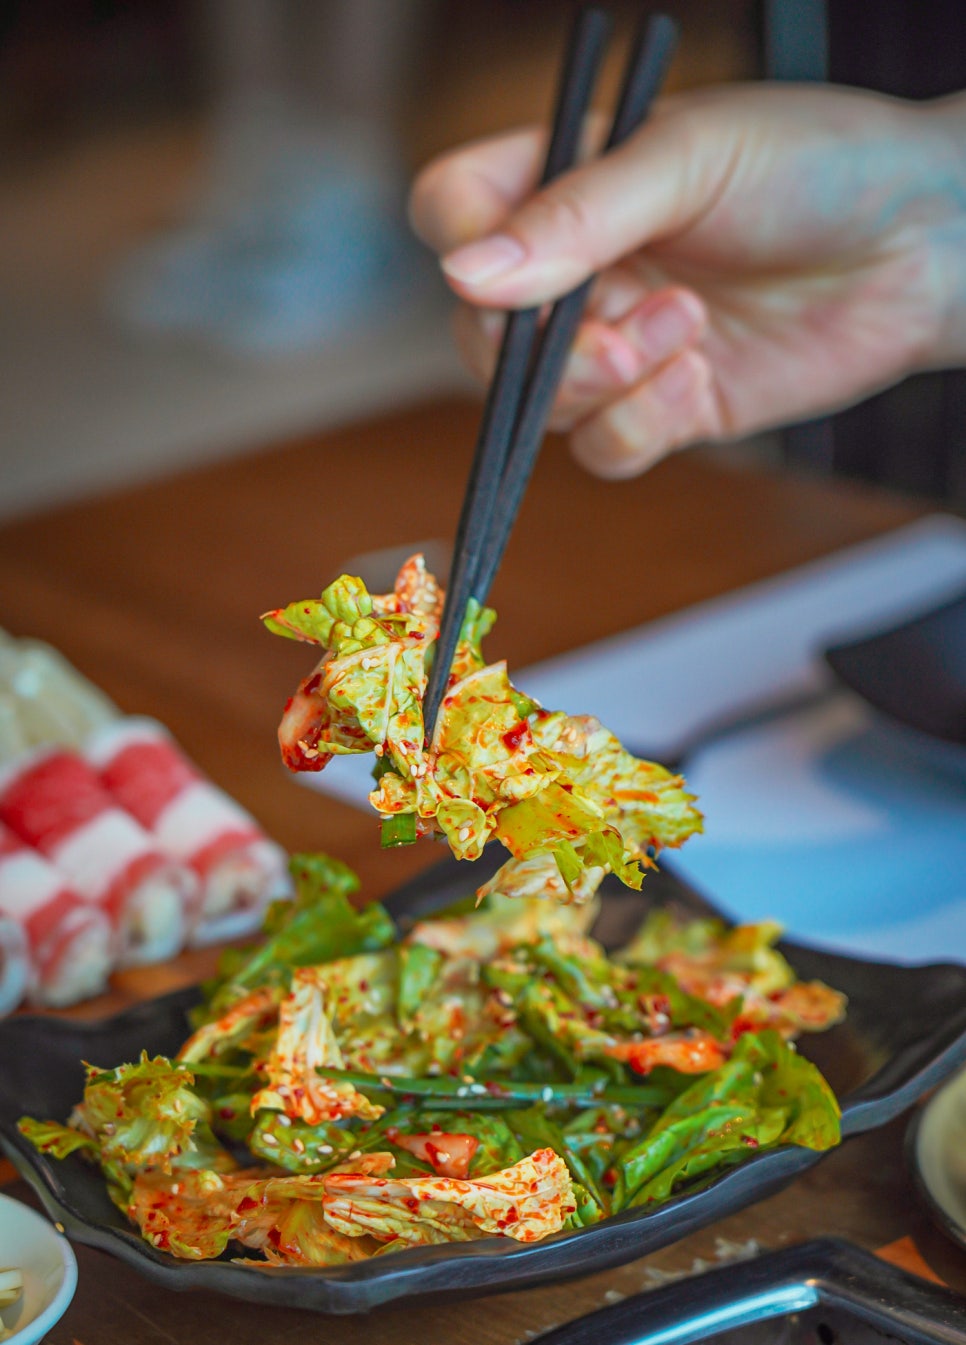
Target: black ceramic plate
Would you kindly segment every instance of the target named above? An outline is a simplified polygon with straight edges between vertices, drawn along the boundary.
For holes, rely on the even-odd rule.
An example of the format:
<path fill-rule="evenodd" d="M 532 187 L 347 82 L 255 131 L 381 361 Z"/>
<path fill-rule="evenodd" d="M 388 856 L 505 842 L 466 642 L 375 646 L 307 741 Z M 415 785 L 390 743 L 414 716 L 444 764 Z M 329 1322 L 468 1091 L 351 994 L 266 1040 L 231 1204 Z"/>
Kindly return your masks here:
<path fill-rule="evenodd" d="M 205 1288 L 252 1301 L 293 1305 L 335 1313 L 365 1311 L 390 1300 L 501 1292 L 598 1270 L 636 1258 L 776 1191 L 821 1158 L 812 1151 L 790 1147 L 761 1152 L 701 1190 L 681 1196 L 654 1210 L 630 1210 L 590 1228 L 525 1246 L 498 1239 L 406 1250 L 368 1261 L 316 1271 L 286 1268 L 263 1270 L 222 1261 L 185 1263 L 153 1249 L 138 1236 L 109 1202 L 99 1175 L 76 1156 L 62 1162 L 47 1160 L 26 1143 L 15 1128 L 19 1115 L 66 1118 L 82 1091 L 82 1059 L 104 1067 L 135 1058 L 140 1051 L 172 1054 L 188 1033 L 185 1014 L 197 997 L 189 990 L 137 1006 L 113 1019 L 91 1025 L 25 1015 L 0 1024 L 0 1142 L 70 1237 L 114 1253 L 163 1286 L 174 1289 Z M 966 967 L 947 965 L 912 968 L 868 963 L 789 944 L 782 948 L 802 978 L 821 978 L 850 996 L 847 1022 L 803 1044 L 842 1099 L 845 1137 L 888 1122 L 966 1061 Z M 666 870 L 646 878 L 646 896 L 607 884 L 596 934 L 610 948 L 627 941 L 650 902 L 671 902 L 690 915 L 708 915 L 708 904 Z M 466 893 L 466 869 L 447 859 L 386 902 L 400 926 Z M 499 854 L 478 861 L 491 870 L 499 861 Z"/>
<path fill-rule="evenodd" d="M 827 661 L 839 678 L 876 708 L 902 724 L 932 738 L 966 747 L 966 592 L 951 601 L 892 628 L 853 642 L 841 644 L 826 651 Z"/>

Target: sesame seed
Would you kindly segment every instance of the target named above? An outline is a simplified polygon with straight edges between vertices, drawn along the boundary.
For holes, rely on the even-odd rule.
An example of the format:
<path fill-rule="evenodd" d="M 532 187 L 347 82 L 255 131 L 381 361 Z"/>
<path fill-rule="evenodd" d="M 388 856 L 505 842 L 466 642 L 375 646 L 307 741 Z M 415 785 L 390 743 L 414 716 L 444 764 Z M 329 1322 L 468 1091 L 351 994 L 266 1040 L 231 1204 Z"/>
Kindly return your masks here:
<path fill-rule="evenodd" d="M 543 1088 L 541 1095 L 542 1101 L 549 1103 L 554 1098 L 554 1092 L 552 1088 L 548 1086 Z"/>
<path fill-rule="evenodd" d="M 469 839 L 471 832 L 471 828 L 467 825 L 459 829 L 458 836 L 459 840 L 464 842 Z"/>
<path fill-rule="evenodd" d="M 318 1153 L 326 1155 L 333 1153 L 333 1146 L 326 1144 L 318 1144 L 316 1147 Z"/>
<path fill-rule="evenodd" d="M 262 1137 L 263 1143 L 269 1146 L 278 1146 L 278 1139 L 273 1135 L 269 1133 L 265 1133 Z"/>
<path fill-rule="evenodd" d="M 57 1221 L 55 1224 L 55 1228 L 59 1233 L 64 1234 L 65 1232 L 65 1226 L 61 1222 Z"/>

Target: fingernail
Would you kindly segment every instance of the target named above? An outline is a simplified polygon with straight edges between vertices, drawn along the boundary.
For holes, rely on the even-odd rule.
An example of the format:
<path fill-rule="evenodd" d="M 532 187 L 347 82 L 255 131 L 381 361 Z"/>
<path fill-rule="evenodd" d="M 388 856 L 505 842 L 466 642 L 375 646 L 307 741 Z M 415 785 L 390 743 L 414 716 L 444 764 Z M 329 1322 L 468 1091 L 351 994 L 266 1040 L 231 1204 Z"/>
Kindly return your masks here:
<path fill-rule="evenodd" d="M 657 363 L 667 359 L 685 345 L 694 334 L 697 326 L 693 316 L 676 301 L 670 301 L 651 310 L 634 313 L 620 326 L 623 332 L 648 360 Z"/>
<path fill-rule="evenodd" d="M 510 235 L 497 234 L 457 249 L 442 258 L 441 265 L 446 274 L 463 283 L 470 285 L 480 285 L 504 275 L 524 261 L 527 254 L 523 244 Z"/>

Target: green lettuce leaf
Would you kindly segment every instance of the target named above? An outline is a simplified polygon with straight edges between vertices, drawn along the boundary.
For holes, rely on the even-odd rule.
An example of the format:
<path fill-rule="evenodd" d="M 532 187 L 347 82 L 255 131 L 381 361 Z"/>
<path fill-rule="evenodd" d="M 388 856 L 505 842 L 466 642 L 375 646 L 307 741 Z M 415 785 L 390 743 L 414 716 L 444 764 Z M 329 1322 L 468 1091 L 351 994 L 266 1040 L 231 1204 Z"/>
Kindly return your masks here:
<path fill-rule="evenodd" d="M 840 1138 L 839 1113 L 835 1097 L 817 1069 L 785 1043 L 777 1033 L 769 1031 L 742 1035 L 730 1060 L 720 1068 L 699 1078 L 670 1104 L 653 1127 L 622 1156 L 620 1203 L 639 1205 L 668 1199 L 676 1187 L 721 1166 L 739 1161 L 753 1151 L 783 1143 L 794 1143 L 821 1150 L 833 1146 Z"/>
<path fill-rule="evenodd" d="M 241 958 L 234 951 L 223 967 L 223 976 L 206 987 L 207 1003 L 195 1020 L 205 1021 L 224 1012 L 243 994 L 265 983 L 287 984 L 295 967 L 316 965 L 354 954 L 386 948 L 395 941 L 396 933 L 392 919 L 381 905 L 372 903 L 360 909 L 353 907 L 348 897 L 358 889 L 358 878 L 346 865 L 323 854 L 295 854 L 289 864 L 297 888 L 293 901 L 275 903 L 266 917 L 266 939 Z"/>
<path fill-rule="evenodd" d="M 99 1154 L 99 1145 L 95 1138 L 72 1127 L 57 1122 L 36 1120 L 28 1116 L 23 1116 L 17 1123 L 18 1130 L 40 1152 L 62 1160 L 72 1153 L 81 1150 L 85 1150 L 94 1154 Z"/>
<path fill-rule="evenodd" d="M 76 1109 L 71 1122 L 97 1141 L 98 1160 L 116 1184 L 126 1185 L 125 1175 L 144 1168 L 158 1168 L 165 1172 L 195 1168 L 230 1170 L 236 1164 L 218 1143 L 210 1126 L 210 1105 L 193 1089 L 194 1076 L 189 1069 L 160 1056 L 150 1058 L 145 1051 L 138 1062 L 104 1071 L 88 1065 L 83 1099 Z"/>

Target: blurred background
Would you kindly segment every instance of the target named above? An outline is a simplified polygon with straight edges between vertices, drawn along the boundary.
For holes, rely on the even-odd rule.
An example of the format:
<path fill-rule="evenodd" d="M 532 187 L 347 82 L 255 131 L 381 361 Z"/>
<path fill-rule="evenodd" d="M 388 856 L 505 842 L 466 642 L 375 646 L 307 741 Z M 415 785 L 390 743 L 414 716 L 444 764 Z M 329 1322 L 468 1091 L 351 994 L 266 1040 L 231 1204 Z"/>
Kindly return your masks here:
<path fill-rule="evenodd" d="M 462 140 L 546 115 L 572 5 L 559 0 L 6 0 L 0 11 L 0 514 L 10 515 L 354 418 L 465 384 L 449 339 L 448 299 L 432 262 L 411 237 L 404 218 L 405 189 L 414 171 L 432 155 Z M 949 40 L 959 0 L 884 0 L 865 18 L 863 6 L 823 0 L 680 0 L 668 5 L 685 33 L 671 88 L 761 76 L 840 79 L 919 97 L 964 86 L 963 54 Z M 845 417 L 760 440 L 746 450 L 817 470 L 850 471 L 935 496 L 966 501 L 966 393 L 961 375 L 922 379 Z M 621 2 L 611 5 L 626 32 L 642 7 Z M 604 83 L 613 88 L 623 55 L 617 42 Z"/>

